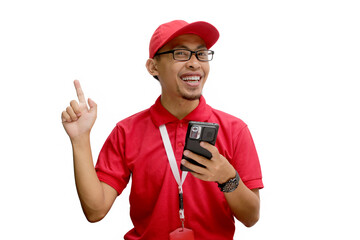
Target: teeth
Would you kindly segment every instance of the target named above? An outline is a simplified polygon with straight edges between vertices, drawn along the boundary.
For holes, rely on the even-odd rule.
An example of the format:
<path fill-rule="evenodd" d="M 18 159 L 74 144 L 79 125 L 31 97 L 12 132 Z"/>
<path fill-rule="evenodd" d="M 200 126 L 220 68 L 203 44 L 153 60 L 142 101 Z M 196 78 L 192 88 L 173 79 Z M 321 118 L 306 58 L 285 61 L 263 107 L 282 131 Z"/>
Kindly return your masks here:
<path fill-rule="evenodd" d="M 199 81 L 200 79 L 200 77 L 198 76 L 188 76 L 190 77 L 186 77 L 182 78 L 182 80 L 187 81 Z"/>

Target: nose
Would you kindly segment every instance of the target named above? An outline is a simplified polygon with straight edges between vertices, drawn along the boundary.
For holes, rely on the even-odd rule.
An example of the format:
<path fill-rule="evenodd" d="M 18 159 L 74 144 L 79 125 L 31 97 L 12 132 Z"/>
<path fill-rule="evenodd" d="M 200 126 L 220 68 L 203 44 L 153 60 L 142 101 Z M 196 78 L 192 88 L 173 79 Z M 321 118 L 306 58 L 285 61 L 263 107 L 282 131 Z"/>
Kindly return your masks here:
<path fill-rule="evenodd" d="M 186 63 L 186 66 L 191 69 L 196 69 L 200 68 L 200 65 L 199 61 L 196 57 L 195 53 L 192 53 L 190 60 L 189 59 Z"/>

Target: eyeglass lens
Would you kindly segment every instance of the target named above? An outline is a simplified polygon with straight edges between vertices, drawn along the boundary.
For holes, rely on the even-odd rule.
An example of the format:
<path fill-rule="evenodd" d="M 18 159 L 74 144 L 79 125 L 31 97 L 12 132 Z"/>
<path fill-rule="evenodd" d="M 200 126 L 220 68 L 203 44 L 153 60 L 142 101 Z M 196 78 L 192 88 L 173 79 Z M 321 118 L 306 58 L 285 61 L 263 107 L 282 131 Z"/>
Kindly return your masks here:
<path fill-rule="evenodd" d="M 188 50 L 175 50 L 173 54 L 174 54 L 174 58 L 175 60 L 186 61 L 190 59 L 192 55 L 192 51 Z M 212 52 L 208 50 L 198 50 L 200 51 L 196 51 L 195 53 L 198 59 L 202 61 L 208 61 L 212 60 Z"/>

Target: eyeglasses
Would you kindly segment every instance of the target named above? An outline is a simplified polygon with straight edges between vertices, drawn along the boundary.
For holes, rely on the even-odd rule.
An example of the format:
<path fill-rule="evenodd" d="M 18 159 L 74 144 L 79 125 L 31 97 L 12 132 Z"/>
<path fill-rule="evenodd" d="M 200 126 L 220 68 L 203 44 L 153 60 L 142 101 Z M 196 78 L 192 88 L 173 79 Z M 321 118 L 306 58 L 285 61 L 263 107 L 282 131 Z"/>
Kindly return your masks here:
<path fill-rule="evenodd" d="M 193 53 L 196 57 L 199 61 L 205 62 L 210 61 L 213 59 L 214 51 L 210 50 L 202 50 L 194 51 L 183 49 L 174 49 L 176 50 L 165 51 L 167 52 L 156 53 L 155 56 L 165 54 L 172 53 L 173 55 L 173 59 L 179 61 L 187 61 L 191 59 Z"/>

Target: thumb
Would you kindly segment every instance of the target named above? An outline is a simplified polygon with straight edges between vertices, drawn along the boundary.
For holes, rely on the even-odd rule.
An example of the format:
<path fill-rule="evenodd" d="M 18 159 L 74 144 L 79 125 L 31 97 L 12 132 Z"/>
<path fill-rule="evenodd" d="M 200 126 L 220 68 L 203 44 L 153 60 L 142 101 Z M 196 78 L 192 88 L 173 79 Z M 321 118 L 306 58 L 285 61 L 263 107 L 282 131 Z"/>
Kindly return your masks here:
<path fill-rule="evenodd" d="M 88 98 L 88 104 L 90 108 L 90 112 L 95 111 L 95 113 L 97 109 L 97 105 L 92 99 Z"/>

